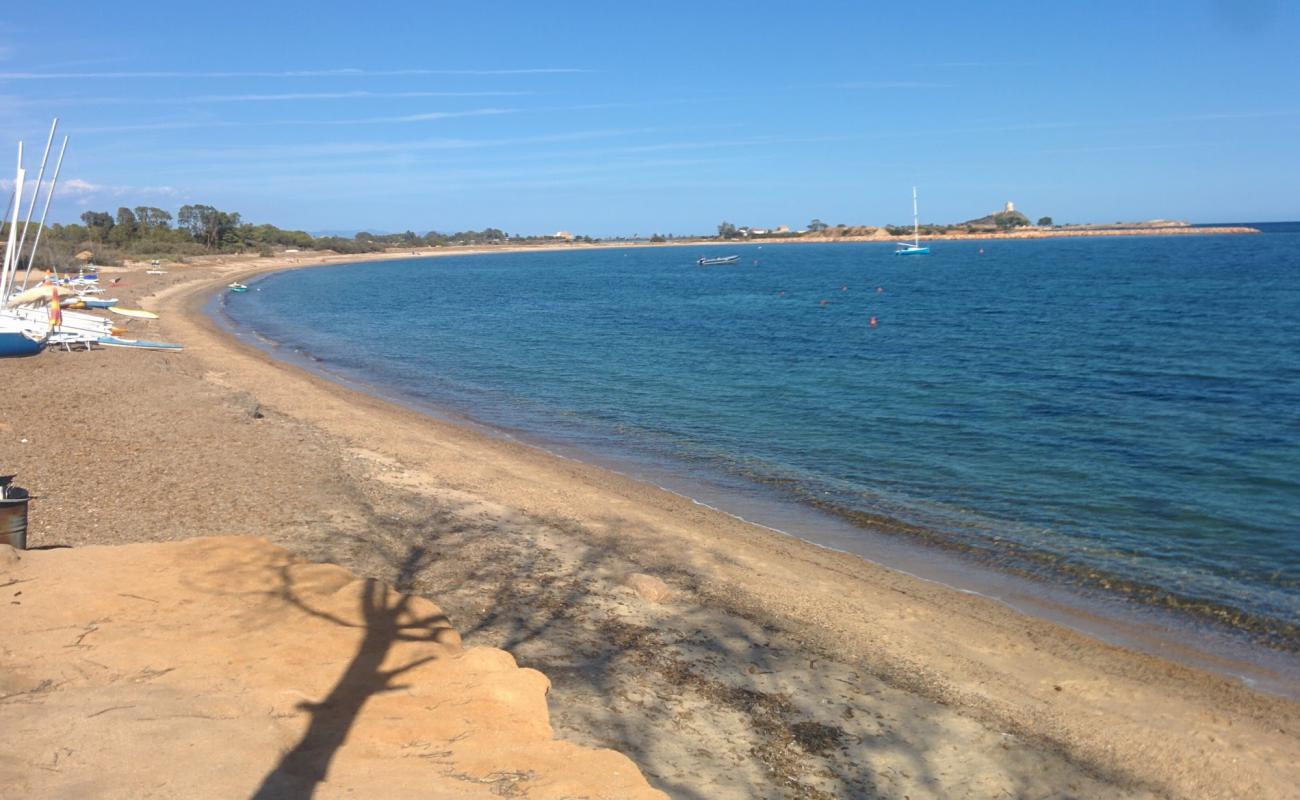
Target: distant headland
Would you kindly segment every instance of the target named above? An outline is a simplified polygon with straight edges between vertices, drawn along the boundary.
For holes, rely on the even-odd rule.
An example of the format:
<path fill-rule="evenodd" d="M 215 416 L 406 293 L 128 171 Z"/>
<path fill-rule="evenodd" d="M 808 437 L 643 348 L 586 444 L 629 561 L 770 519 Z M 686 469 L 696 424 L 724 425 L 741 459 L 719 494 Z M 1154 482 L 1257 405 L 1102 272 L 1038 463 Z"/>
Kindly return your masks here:
<path fill-rule="evenodd" d="M 918 226 L 920 238 L 926 240 L 953 239 L 1017 239 L 1086 236 L 1165 235 L 1176 234 L 1241 234 L 1260 233 L 1258 229 L 1245 226 L 1195 226 L 1185 221 L 1158 219 L 1136 222 L 1057 224 L 1047 215 L 1033 222 L 1009 201 L 1002 210 L 974 219 L 952 224 L 923 223 Z M 794 230 L 784 224 L 773 228 L 737 226 L 725 221 L 719 225 L 717 238 L 727 240 L 770 239 L 790 239 L 824 241 L 899 241 L 913 238 L 912 226 L 891 225 L 873 226 L 830 225 L 814 218 L 806 227 Z"/>
<path fill-rule="evenodd" d="M 815 218 L 802 228 L 735 225 L 724 220 L 712 235 L 666 234 L 596 237 L 562 231 L 546 234 L 512 234 L 496 227 L 447 233 L 431 230 L 423 234 L 409 230 L 399 233 L 348 232 L 336 230 L 314 233 L 246 222 L 238 212 L 225 212 L 208 205 L 184 205 L 174 217 L 169 211 L 153 207 L 118 208 L 116 213 L 88 211 L 81 215 L 81 224 L 34 226 L 44 234 L 33 264 L 37 267 L 64 270 L 87 264 L 111 265 L 154 260 L 181 262 L 198 257 L 245 254 L 273 255 L 314 252 L 346 255 L 463 247 L 593 246 L 598 245 L 772 242 L 892 242 L 913 238 L 913 226 L 828 224 Z M 1103 224 L 1058 224 L 1045 215 L 1033 222 L 1009 201 L 1000 211 L 955 224 L 919 224 L 920 240 L 1018 239 L 1093 236 L 1260 233 L 1258 229 L 1242 225 L 1205 227 L 1164 219 Z M 0 222 L 0 240 L 8 226 Z"/>

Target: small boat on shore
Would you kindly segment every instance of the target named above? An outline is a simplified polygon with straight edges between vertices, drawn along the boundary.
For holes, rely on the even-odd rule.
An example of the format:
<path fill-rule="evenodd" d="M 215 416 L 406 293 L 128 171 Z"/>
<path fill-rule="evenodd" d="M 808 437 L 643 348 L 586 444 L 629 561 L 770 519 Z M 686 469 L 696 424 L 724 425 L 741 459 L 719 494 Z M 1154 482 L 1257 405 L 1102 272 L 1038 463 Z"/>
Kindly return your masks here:
<path fill-rule="evenodd" d="M 912 243 L 901 243 L 894 252 L 894 255 L 914 255 L 929 254 L 930 250 L 928 246 L 924 247 L 920 246 L 919 241 L 919 218 L 916 187 L 913 187 L 914 223 L 914 239 Z"/>
<path fill-rule="evenodd" d="M 153 320 L 158 319 L 158 314 L 143 309 L 129 308 L 117 306 L 111 306 L 108 310 L 113 313 L 123 316 L 141 319 L 148 319 Z"/>
<path fill-rule="evenodd" d="M 249 290 L 249 286 L 237 282 L 233 282 L 226 287 L 232 292 L 237 293 L 243 293 Z"/>
<path fill-rule="evenodd" d="M 40 353 L 45 347 L 48 337 L 38 335 L 32 327 L 22 324 L 21 320 L 0 316 L 0 358 L 28 356 Z"/>
<path fill-rule="evenodd" d="M 721 265 L 737 263 L 740 257 L 736 255 L 721 257 L 702 257 L 697 260 L 697 265 L 702 266 Z"/>
<path fill-rule="evenodd" d="M 163 342 L 141 340 L 125 339 L 115 336 L 103 336 L 96 341 L 100 346 L 138 349 L 178 351 L 183 349 L 183 345 Z"/>

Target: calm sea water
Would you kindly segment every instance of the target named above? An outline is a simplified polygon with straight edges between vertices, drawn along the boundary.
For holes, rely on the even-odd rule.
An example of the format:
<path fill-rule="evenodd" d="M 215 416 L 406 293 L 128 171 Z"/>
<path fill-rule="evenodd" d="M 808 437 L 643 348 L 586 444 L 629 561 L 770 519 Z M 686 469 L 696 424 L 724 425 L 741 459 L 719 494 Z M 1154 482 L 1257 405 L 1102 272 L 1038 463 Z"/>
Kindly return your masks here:
<path fill-rule="evenodd" d="M 1014 572 L 1231 627 L 1268 648 L 1300 653 L 1300 225 L 1274 225 L 1264 235 L 1109 238 L 939 243 L 929 257 L 894 258 L 889 247 L 868 244 L 666 248 L 484 255 L 323 268 L 269 276 L 251 292 L 224 298 L 234 321 L 343 373 L 498 427 L 736 485 Z M 741 254 L 740 265 L 700 268 L 697 256 Z"/>

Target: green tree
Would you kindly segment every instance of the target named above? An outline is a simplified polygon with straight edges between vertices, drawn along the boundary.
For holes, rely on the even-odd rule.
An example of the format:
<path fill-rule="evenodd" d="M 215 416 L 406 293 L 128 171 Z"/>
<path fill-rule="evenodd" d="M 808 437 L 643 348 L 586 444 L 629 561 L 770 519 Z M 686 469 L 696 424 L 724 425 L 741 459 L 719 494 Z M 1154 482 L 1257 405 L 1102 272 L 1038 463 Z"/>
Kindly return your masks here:
<path fill-rule="evenodd" d="M 223 212 L 206 205 L 185 205 L 180 208 L 177 215 L 177 223 L 189 232 L 195 241 L 200 243 L 209 249 L 214 249 L 223 244 L 234 245 L 239 243 L 234 234 L 240 223 L 240 214 Z"/>
<path fill-rule="evenodd" d="M 1050 227 L 1054 225 L 1052 217 L 1048 216 L 1045 216 L 1038 219 L 1037 224 L 1040 227 Z"/>
<path fill-rule="evenodd" d="M 813 232 L 820 232 L 825 230 L 830 226 L 820 220 L 815 218 L 808 224 L 807 229 Z"/>
<path fill-rule="evenodd" d="M 114 218 L 106 212 L 87 211 L 82 213 L 80 217 L 87 229 L 88 237 L 95 241 L 102 242 L 106 241 L 108 234 L 114 225 Z"/>
<path fill-rule="evenodd" d="M 147 231 L 164 230 L 168 228 L 173 218 L 171 213 L 162 209 L 154 207 L 139 206 L 134 208 L 134 215 L 140 228 Z"/>
<path fill-rule="evenodd" d="M 113 232 L 117 235 L 118 239 L 124 242 L 132 240 L 136 237 L 138 226 L 136 217 L 130 208 L 120 207 L 117 211 Z"/>
<path fill-rule="evenodd" d="M 729 239 L 736 238 L 739 234 L 737 227 L 729 222 L 723 221 L 718 227 L 718 237 L 724 239 Z"/>

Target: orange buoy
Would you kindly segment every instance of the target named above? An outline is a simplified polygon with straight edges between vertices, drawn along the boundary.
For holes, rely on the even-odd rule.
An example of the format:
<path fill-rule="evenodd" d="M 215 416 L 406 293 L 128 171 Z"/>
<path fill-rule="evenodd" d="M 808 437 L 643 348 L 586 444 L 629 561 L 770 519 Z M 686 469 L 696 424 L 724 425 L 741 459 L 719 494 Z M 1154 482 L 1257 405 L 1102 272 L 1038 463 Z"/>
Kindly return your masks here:
<path fill-rule="evenodd" d="M 878 322 L 877 317 L 873 315 L 870 318 L 869 322 L 869 326 L 873 328 L 877 326 Z"/>
<path fill-rule="evenodd" d="M 823 299 L 819 302 L 821 306 L 825 306 L 828 305 L 829 300 Z"/>

